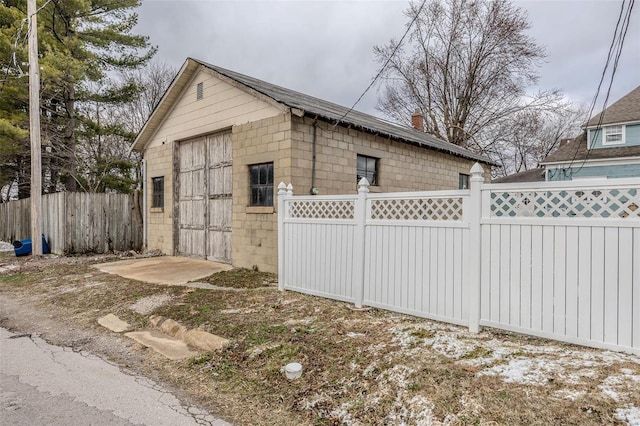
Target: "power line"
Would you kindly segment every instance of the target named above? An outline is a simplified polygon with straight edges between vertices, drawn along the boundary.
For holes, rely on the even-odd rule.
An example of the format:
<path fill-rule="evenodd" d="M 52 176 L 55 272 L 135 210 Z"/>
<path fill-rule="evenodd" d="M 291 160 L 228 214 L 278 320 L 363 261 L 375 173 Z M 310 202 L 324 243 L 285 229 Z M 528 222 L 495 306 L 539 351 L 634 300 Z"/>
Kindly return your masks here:
<path fill-rule="evenodd" d="M 599 116 L 593 139 L 589 142 L 588 137 L 589 133 L 587 131 L 587 152 L 578 169 L 574 172 L 571 168 L 577 157 L 580 146 L 581 145 L 577 144 L 573 157 L 569 165 L 568 169 L 572 175 L 581 171 L 589 157 L 595 141 L 595 134 L 602 129 L 602 124 L 607 106 L 613 82 L 615 76 L 629 26 L 631 17 L 631 13 L 635 4 L 635 0 L 630 0 L 627 6 L 627 10 L 625 14 L 625 0 L 623 0 L 606 61 L 597 90 L 591 105 L 587 118 L 587 124 L 592 114 L 598 97 L 608 68 L 611 62 L 613 50 L 615 50 L 613 65 L 610 79 L 605 98 L 603 104 L 602 111 Z M 604 133 L 602 132 L 602 137 L 604 139 Z M 622 27 L 619 26 L 622 20 Z"/>
<path fill-rule="evenodd" d="M 417 20 L 425 5 L 427 0 L 423 0 L 420 6 L 412 20 L 409 24 L 405 32 L 399 41 L 394 48 L 391 54 L 368 86 L 349 109 L 348 111 L 337 120 L 333 127 L 334 128 L 349 114 L 352 112 L 355 107 L 376 82 L 392 59 L 395 54 L 402 44 L 416 20 Z"/>

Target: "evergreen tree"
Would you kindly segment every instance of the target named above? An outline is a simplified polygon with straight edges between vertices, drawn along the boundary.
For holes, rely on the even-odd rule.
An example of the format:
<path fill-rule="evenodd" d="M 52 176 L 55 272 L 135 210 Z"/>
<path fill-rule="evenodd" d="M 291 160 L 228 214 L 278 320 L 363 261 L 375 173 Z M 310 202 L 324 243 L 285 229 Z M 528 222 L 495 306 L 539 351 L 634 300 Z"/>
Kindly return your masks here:
<path fill-rule="evenodd" d="M 90 150 L 97 141 L 101 143 L 119 138 L 131 141 L 132 135 L 116 123 L 102 121 L 94 106 L 98 105 L 99 112 L 116 105 L 132 101 L 138 95 L 139 89 L 134 83 L 126 81 L 118 83 L 108 77 L 117 72 L 136 69 L 145 65 L 155 53 L 155 48 L 149 47 L 148 37 L 131 34 L 138 17 L 134 11 L 140 4 L 139 0 L 43 0 L 39 3 L 38 28 L 41 80 L 41 112 L 44 174 L 43 187 L 46 192 L 53 192 L 59 189 L 95 191 L 114 190 L 130 190 L 133 185 L 124 182 L 131 177 L 130 170 L 134 163 L 126 164 L 128 158 L 95 158 L 106 150 Z M 0 120 L 4 119 L 7 129 L 5 138 L 4 126 L 0 123 L 0 136 L 10 149 L 0 148 L 0 165 L 9 164 L 23 170 L 24 164 L 16 165 L 29 145 L 24 143 L 24 116 L 27 112 L 28 80 L 20 75 L 26 73 L 26 47 L 24 42 L 26 10 L 26 2 L 22 0 L 0 2 L 0 59 L 3 70 L 8 77 L 0 95 Z M 104 164 L 119 164 L 112 171 L 123 178 L 123 182 L 108 184 L 89 184 L 89 178 L 95 171 L 85 169 L 89 164 L 107 174 L 112 169 Z M 86 159 L 90 152 L 94 154 L 93 162 Z"/>

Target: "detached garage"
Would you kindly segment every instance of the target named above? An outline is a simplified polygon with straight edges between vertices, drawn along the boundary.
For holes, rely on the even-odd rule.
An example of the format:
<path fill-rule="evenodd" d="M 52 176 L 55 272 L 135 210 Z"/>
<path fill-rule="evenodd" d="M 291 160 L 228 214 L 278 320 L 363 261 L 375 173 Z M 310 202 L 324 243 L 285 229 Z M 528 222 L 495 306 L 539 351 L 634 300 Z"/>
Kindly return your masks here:
<path fill-rule="evenodd" d="M 276 187 L 280 181 L 293 182 L 296 194 L 343 194 L 356 192 L 358 176 L 367 176 L 372 183 L 371 190 L 378 192 L 448 189 L 456 189 L 465 179 L 474 162 L 481 161 L 488 171 L 492 163 L 483 157 L 428 135 L 419 129 L 421 116 L 413 117 L 418 129 L 394 125 L 369 115 L 353 111 L 344 118 L 347 108 L 190 58 L 185 62 L 161 101 L 133 143 L 132 149 L 142 153 L 144 168 L 145 247 L 169 254 L 198 257 L 273 272 L 277 272 Z"/>

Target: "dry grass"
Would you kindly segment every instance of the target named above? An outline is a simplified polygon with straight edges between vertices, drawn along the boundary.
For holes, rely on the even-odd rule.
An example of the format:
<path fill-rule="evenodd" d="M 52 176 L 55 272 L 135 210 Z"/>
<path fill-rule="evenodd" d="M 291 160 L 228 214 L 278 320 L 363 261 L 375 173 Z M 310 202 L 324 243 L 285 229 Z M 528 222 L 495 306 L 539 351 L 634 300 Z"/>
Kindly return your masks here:
<path fill-rule="evenodd" d="M 222 271 L 211 275 L 205 278 L 196 280 L 199 282 L 205 282 L 219 287 L 240 288 L 259 288 L 273 286 L 277 285 L 277 275 L 269 273 L 260 272 L 244 268 L 239 268 L 226 271 Z"/>
<path fill-rule="evenodd" d="M 487 330 L 473 335 L 463 328 L 373 309 L 356 311 L 348 304 L 265 287 L 265 283 L 272 284 L 273 276 L 246 270 L 229 271 L 206 280 L 214 285 L 245 288 L 241 291 L 218 291 L 149 285 L 101 273 L 89 266 L 91 262 L 68 259 L 52 262 L 23 262 L 21 268 L 0 276 L 0 291 L 4 293 L 36 294 L 45 303 L 54 303 L 73 314 L 74 320 L 94 324 L 96 318 L 110 311 L 141 328 L 148 319 L 129 308 L 137 299 L 156 294 L 169 294 L 173 300 L 153 312 L 230 339 L 233 344 L 223 351 L 203 354 L 184 363 L 165 366 L 154 364 L 164 375 L 237 424 L 303 424 L 322 425 L 345 424 L 361 425 L 376 424 L 623 424 L 624 417 L 634 415 L 640 406 L 640 359 L 635 356 L 588 349 L 512 334 Z M 293 361 L 302 363 L 304 370 L 301 380 L 287 381 L 280 368 Z"/>

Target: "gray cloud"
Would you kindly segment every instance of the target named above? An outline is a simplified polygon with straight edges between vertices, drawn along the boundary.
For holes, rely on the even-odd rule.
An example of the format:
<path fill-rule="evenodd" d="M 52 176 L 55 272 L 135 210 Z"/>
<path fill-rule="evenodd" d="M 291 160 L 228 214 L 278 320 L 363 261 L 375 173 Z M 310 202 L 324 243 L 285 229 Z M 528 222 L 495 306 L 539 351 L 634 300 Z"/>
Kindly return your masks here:
<path fill-rule="evenodd" d="M 159 47 L 158 59 L 178 67 L 190 56 L 296 90 L 347 106 L 353 103 L 374 77 L 378 65 L 374 62 L 373 45 L 386 43 L 390 38 L 399 39 L 407 26 L 404 11 L 409 4 L 404 1 L 215 1 L 145 0 L 139 11 L 139 23 L 135 31 L 150 37 L 151 43 Z M 517 1 L 517 5 L 527 12 L 531 24 L 530 35 L 547 50 L 548 58 L 540 69 L 539 89 L 560 89 L 574 102 L 588 104 L 593 97 L 606 57 L 622 1 L 594 1 Z M 635 8 L 623 54 L 613 86 L 609 103 L 619 98 L 640 84 L 640 10 Z M 377 92 L 373 89 L 356 108 L 375 115 Z"/>

